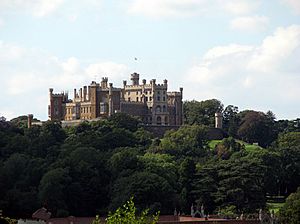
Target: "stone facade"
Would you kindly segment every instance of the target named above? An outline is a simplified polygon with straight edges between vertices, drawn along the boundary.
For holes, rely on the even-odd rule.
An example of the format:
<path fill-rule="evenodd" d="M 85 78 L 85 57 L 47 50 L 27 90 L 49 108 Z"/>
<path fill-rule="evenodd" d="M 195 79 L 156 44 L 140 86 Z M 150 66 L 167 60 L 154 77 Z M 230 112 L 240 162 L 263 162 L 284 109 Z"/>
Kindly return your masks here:
<path fill-rule="evenodd" d="M 108 78 L 103 78 L 99 84 L 94 81 L 89 85 L 79 89 L 79 93 L 75 88 L 73 100 L 69 99 L 67 93 L 54 94 L 52 88 L 49 89 L 50 99 L 50 104 L 48 107 L 48 112 L 50 120 L 68 121 L 81 120 L 90 120 L 108 117 L 115 113 L 120 112 L 126 113 L 135 116 L 139 116 L 146 125 L 163 125 L 167 126 L 172 125 L 182 125 L 183 121 L 183 105 L 182 98 L 183 90 L 181 87 L 179 92 L 168 92 L 168 81 L 164 80 L 162 84 L 157 84 L 155 79 L 152 79 L 148 84 L 144 78 L 140 84 L 139 75 L 140 74 L 134 73 L 131 76 L 131 84 L 127 85 L 127 81 L 123 81 L 123 88 L 115 88 L 112 83 L 108 83 Z"/>

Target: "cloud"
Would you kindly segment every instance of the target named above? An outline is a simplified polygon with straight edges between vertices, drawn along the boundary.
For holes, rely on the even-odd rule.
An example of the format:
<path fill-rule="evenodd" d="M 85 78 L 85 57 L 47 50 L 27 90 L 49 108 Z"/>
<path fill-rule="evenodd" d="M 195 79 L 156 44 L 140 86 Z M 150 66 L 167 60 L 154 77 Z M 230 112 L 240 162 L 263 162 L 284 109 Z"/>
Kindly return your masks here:
<path fill-rule="evenodd" d="M 298 60 L 300 57 L 300 25 L 292 25 L 288 27 L 280 27 L 275 30 L 273 34 L 264 38 L 260 45 L 243 45 L 233 44 L 215 47 L 207 51 L 200 61 L 200 62 L 188 69 L 185 82 L 189 87 L 185 92 L 186 98 L 197 97 L 201 99 L 216 98 L 223 100 L 227 104 L 235 103 L 243 108 L 248 108 L 264 110 L 272 109 L 281 117 L 288 112 L 284 108 L 294 108 L 294 106 L 299 100 L 300 90 L 298 86 L 300 82 L 300 77 L 299 73 L 300 67 Z M 300 110 L 295 108 L 289 116 L 296 118 L 300 114 Z M 199 89 L 199 95 L 195 97 L 195 89 Z"/>
<path fill-rule="evenodd" d="M 13 10 L 11 11 L 18 10 L 24 11 L 28 12 L 37 17 L 43 17 L 53 13 L 54 12 L 63 4 L 64 0 L 38 0 L 40 1 L 32 0 L 21 1 L 19 0 L 2 0 L 0 3 L 0 11 Z"/>
<path fill-rule="evenodd" d="M 128 74 L 128 69 L 126 65 L 122 64 L 118 64 L 114 62 L 108 61 L 104 61 L 106 62 L 102 62 L 94 63 L 90 65 L 86 68 L 86 73 L 92 76 L 96 74 L 102 74 L 102 76 L 108 76 L 113 79 L 116 79 L 127 78 Z"/>
<path fill-rule="evenodd" d="M 256 0 L 220 0 L 219 3 L 219 4 L 224 6 L 222 7 L 228 12 L 232 14 L 239 15 L 244 15 L 249 14 L 253 12 L 259 8 L 260 4 L 260 2 Z"/>
<path fill-rule="evenodd" d="M 249 16 L 245 17 L 238 17 L 234 19 L 230 22 L 230 27 L 235 30 L 247 31 L 254 32 L 258 31 L 257 32 L 261 31 L 265 29 L 269 23 L 269 18 L 264 16 Z"/>
<path fill-rule="evenodd" d="M 282 2 L 290 7 L 295 13 L 300 14 L 300 1 L 298 0 L 282 0 Z"/>
<path fill-rule="evenodd" d="M 7 15 L 8 13 L 28 14 L 36 18 L 42 18 L 55 15 L 56 16 L 68 19 L 71 23 L 72 22 L 76 21 L 80 14 L 89 11 L 96 11 L 98 12 L 102 5 L 102 0 L 85 0 L 83 4 L 82 1 L 74 0 L 31 0 L 0 0 L 0 15 L 3 14 Z"/>
<path fill-rule="evenodd" d="M 209 5 L 209 1 L 205 0 L 184 0 L 186 1 L 178 0 L 150 0 L 152 1 L 146 0 L 133 0 L 129 5 L 128 9 L 128 13 L 133 14 L 141 14 L 150 17 L 154 18 L 167 17 L 186 17 L 198 15 L 204 13 L 206 9 Z"/>
<path fill-rule="evenodd" d="M 260 0 L 216 0 L 212 1 L 206 0 L 147 0 L 127 0 L 127 12 L 130 14 L 135 14 L 157 19 L 162 18 L 177 18 L 197 16 L 206 16 L 213 17 L 224 14 L 239 15 L 239 16 L 252 14 L 254 12 L 260 7 Z"/>
<path fill-rule="evenodd" d="M 18 115 L 31 113 L 40 118 L 45 119 L 47 118 L 48 90 L 51 86 L 55 92 L 59 92 L 67 90 L 72 93 L 73 88 L 77 88 L 88 84 L 95 79 L 94 74 L 98 76 L 96 81 L 99 82 L 101 77 L 106 76 L 110 77 L 110 81 L 114 83 L 128 76 L 129 71 L 126 65 L 110 61 L 98 59 L 93 60 L 88 63 L 84 63 L 79 59 L 75 57 L 70 57 L 66 59 L 60 59 L 41 50 L 37 49 L 29 49 L 8 43 L 0 42 L 0 86 L 1 92 L 0 99 L 1 103 L 0 108 L 0 114 L 4 114 L 4 116 L 10 119 L 12 115 L 18 114 Z M 6 111 L 15 111 L 9 113 Z"/>

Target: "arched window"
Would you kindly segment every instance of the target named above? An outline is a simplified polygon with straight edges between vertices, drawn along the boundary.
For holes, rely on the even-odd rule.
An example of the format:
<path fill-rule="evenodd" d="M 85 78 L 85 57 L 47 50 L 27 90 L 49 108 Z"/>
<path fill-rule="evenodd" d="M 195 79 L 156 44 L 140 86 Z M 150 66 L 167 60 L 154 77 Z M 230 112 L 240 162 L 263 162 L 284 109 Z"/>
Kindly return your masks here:
<path fill-rule="evenodd" d="M 159 115 L 157 118 L 157 123 L 156 121 L 157 125 L 161 125 L 161 117 Z"/>
<path fill-rule="evenodd" d="M 156 112 L 159 113 L 161 112 L 161 106 L 159 105 L 157 106 L 156 107 Z"/>

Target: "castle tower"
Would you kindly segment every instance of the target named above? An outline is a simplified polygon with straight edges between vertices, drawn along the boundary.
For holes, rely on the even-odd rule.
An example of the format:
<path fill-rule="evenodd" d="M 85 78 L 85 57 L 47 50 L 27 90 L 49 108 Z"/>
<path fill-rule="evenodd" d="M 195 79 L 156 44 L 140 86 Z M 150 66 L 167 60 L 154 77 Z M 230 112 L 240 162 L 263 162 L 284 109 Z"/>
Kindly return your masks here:
<path fill-rule="evenodd" d="M 138 73 L 135 73 L 131 74 L 132 85 L 139 85 L 139 74 Z"/>
<path fill-rule="evenodd" d="M 222 128 L 222 124 L 223 120 L 222 113 L 218 112 L 216 113 L 215 114 L 215 128 L 223 129 Z"/>
<path fill-rule="evenodd" d="M 101 88 L 104 89 L 108 88 L 107 82 L 108 84 L 108 77 L 103 77 L 101 83 Z"/>
<path fill-rule="evenodd" d="M 97 99 L 97 85 L 95 81 L 93 81 L 89 87 L 90 91 L 89 91 L 91 106 L 91 119 L 95 119 L 96 118 L 98 114 Z"/>
<path fill-rule="evenodd" d="M 109 83 L 109 110 L 108 114 L 110 117 L 113 113 L 113 96 L 112 92 L 113 84 L 111 83 Z"/>
<path fill-rule="evenodd" d="M 32 126 L 33 114 L 28 114 L 28 128 L 31 128 Z"/>

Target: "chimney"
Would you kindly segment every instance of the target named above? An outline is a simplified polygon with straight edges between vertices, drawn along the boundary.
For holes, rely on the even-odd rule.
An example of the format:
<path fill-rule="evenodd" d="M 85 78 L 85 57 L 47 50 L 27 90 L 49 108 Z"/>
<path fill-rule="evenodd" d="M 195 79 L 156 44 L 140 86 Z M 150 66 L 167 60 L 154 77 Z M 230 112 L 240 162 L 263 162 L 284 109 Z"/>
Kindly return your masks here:
<path fill-rule="evenodd" d="M 143 79 L 142 81 L 143 85 L 146 85 L 146 79 Z"/>
<path fill-rule="evenodd" d="M 77 91 L 75 87 L 74 90 L 74 101 L 76 99 Z"/>
<path fill-rule="evenodd" d="M 83 101 L 87 101 L 87 86 L 84 86 L 83 93 L 83 99 L 84 97 Z"/>

